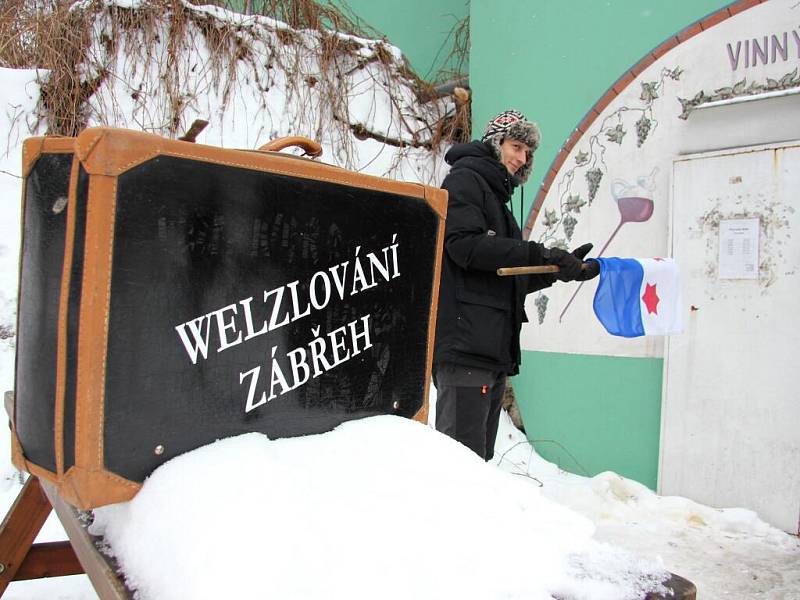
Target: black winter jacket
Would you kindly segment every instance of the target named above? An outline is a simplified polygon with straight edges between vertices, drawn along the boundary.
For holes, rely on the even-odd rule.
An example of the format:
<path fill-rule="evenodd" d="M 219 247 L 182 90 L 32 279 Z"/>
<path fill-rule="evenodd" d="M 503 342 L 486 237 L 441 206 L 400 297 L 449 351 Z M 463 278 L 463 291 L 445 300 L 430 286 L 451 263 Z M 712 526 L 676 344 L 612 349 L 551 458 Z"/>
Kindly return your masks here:
<path fill-rule="evenodd" d="M 452 167 L 441 186 L 449 193 L 436 330 L 434 364 L 451 363 L 504 371 L 509 374 L 516 374 L 521 360 L 519 337 L 522 323 L 527 321 L 523 304 L 527 293 L 550 286 L 555 280 L 552 275 L 500 277 L 495 273 L 499 267 L 522 266 L 543 263 L 539 244 L 522 241 L 520 229 L 507 205 L 513 190 L 512 180 L 506 168 L 493 157 L 490 147 L 484 143 L 474 142 L 453 146 L 444 158 Z"/>

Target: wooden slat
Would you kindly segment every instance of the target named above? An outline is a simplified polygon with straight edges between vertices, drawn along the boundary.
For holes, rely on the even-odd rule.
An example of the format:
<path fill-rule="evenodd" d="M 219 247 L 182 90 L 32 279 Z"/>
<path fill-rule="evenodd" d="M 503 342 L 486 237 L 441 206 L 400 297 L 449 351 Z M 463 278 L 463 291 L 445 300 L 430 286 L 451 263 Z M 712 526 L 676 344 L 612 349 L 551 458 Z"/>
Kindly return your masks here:
<path fill-rule="evenodd" d="M 50 504 L 41 489 L 39 479 L 33 476 L 29 476 L 8 513 L 0 526 L 0 563 L 2 571 L 0 575 L 0 596 L 3 593 L 18 571 L 34 541 L 52 509 Z"/>
<path fill-rule="evenodd" d="M 134 596 L 118 575 L 118 570 L 111 560 L 100 552 L 82 523 L 78 511 L 72 506 L 66 503 L 58 494 L 54 486 L 44 480 L 41 485 L 46 495 L 57 514 L 62 524 L 77 557 L 101 600 L 129 600 Z"/>
<path fill-rule="evenodd" d="M 84 570 L 77 557 L 69 541 L 33 544 L 14 577 L 14 581 L 83 574 Z"/>

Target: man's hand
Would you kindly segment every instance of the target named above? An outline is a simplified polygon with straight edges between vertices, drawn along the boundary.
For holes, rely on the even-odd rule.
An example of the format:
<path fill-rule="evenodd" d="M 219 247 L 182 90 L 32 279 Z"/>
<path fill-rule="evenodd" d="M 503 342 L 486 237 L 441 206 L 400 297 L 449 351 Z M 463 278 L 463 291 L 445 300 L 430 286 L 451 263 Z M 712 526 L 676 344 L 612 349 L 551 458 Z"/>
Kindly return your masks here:
<path fill-rule="evenodd" d="M 593 243 L 587 243 L 580 246 L 572 251 L 572 255 L 582 261 L 585 259 L 586 255 L 590 252 L 593 247 Z"/>
<path fill-rule="evenodd" d="M 577 280 L 581 276 L 582 264 L 582 260 L 573 253 L 571 253 L 557 247 L 553 247 L 548 249 L 543 250 L 542 254 L 546 264 L 555 265 L 559 267 L 559 272 L 555 274 L 556 279 L 563 281 L 572 281 Z"/>
<path fill-rule="evenodd" d="M 571 252 L 568 252 L 557 247 L 542 250 L 542 256 L 546 264 L 555 265 L 559 267 L 559 272 L 555 275 L 558 280 L 563 281 L 585 281 L 596 277 L 599 273 L 599 263 L 594 260 L 584 261 L 585 256 L 590 252 L 593 246 L 590 242 L 580 246 Z"/>
<path fill-rule="evenodd" d="M 596 277 L 599 273 L 599 263 L 595 260 L 583 260 L 593 247 L 591 243 L 583 244 L 571 252 L 566 251 L 557 247 L 547 248 L 537 242 L 529 241 L 529 265 L 534 266 L 543 265 L 554 265 L 559 267 L 559 273 L 546 276 L 550 278 L 554 277 L 562 281 L 584 281 Z"/>
<path fill-rule="evenodd" d="M 586 256 L 591 250 L 594 244 L 586 243 L 573 250 L 572 255 L 576 258 L 582 261 L 582 270 L 576 280 L 581 281 L 591 280 L 599 275 L 600 268 L 599 263 L 595 260 L 584 260 Z"/>

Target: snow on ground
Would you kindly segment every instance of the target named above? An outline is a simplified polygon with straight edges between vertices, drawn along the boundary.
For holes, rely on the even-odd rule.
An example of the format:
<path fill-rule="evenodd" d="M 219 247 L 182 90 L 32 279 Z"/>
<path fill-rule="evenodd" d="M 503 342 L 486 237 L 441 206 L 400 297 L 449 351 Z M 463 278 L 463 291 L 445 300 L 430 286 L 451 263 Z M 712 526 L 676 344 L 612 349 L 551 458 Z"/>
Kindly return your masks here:
<path fill-rule="evenodd" d="M 679 497 L 661 497 L 636 483 L 609 472 L 590 478 L 568 474 L 537 456 L 504 414 L 494 461 L 485 465 L 467 449 L 421 424 L 389 416 L 349 422 L 326 434 L 272 441 L 257 433 L 224 440 L 178 457 L 159 468 L 132 501 L 95 510 L 94 532 L 103 533 L 143 599 L 152 598 L 464 598 L 549 598 L 548 590 L 587 600 L 643 597 L 634 588 L 660 566 L 688 578 L 698 586 L 700 600 L 765 598 L 787 600 L 800 598 L 800 550 L 797 540 L 767 525 L 743 509 L 716 510 Z M 95 598 L 85 577 L 12 583 L 5 598 Z M 0 499 L 9 505 L 19 486 L 14 483 Z M 578 569 L 594 578 L 579 578 Z"/>
<path fill-rule="evenodd" d="M 158 470 L 132 502 L 98 511 L 98 519 L 134 581 L 153 597 L 168 598 L 175 582 L 198 586 L 216 597 L 243 598 L 257 594 L 274 598 L 400 597 L 415 598 L 538 598 L 546 589 L 588 598 L 622 598 L 609 588 L 622 573 L 643 573 L 659 565 L 696 583 L 700 600 L 800 599 L 800 548 L 796 539 L 766 525 L 751 512 L 740 509 L 720 511 L 680 498 L 662 498 L 638 484 L 608 472 L 589 479 L 566 473 L 537 456 L 523 436 L 504 419 L 494 462 L 486 466 L 457 444 L 420 425 L 384 416 L 347 424 L 327 434 L 271 442 L 256 434 L 226 440 L 175 459 Z M 14 327 L 19 240 L 20 144 L 31 132 L 38 88 L 34 71 L 0 69 L 0 292 L 0 327 Z M 86 576 L 12 583 L 3 598 L 84 600 L 96 598 Z M 0 428 L 0 510 L 5 514 L 22 486 L 20 477 L 11 464 L 8 428 Z M 399 155 L 372 139 L 358 142 L 358 157 L 365 172 L 380 174 L 393 168 Z M 0 337 L 0 391 L 13 389 L 14 340 Z M 252 147 L 261 138 L 247 127 L 224 131 L 227 147 Z M 419 152 L 400 161 L 400 177 L 411 181 L 425 169 L 412 161 L 430 160 Z M 51 515 L 38 541 L 65 539 L 59 522 Z M 378 103 L 374 111 L 355 101 L 354 114 L 372 115 L 375 123 L 392 123 Z M 244 101 L 240 114 L 257 115 L 260 108 Z M 223 137 L 220 125 L 207 133 L 210 144 Z M 594 573 L 595 579 L 577 579 L 577 566 Z M 635 580 L 616 581 L 630 590 Z M 167 576 L 171 569 L 178 569 L 182 577 Z M 377 584 L 381 594 L 367 594 Z M 458 577 L 441 577 L 457 569 Z M 388 582 L 376 577 L 389 572 Z M 190 597 L 181 586 L 181 599 Z"/>
<path fill-rule="evenodd" d="M 503 470 L 522 477 L 541 489 L 544 496 L 572 509 L 590 519 L 596 526 L 595 539 L 622 547 L 643 558 L 662 561 L 668 570 L 692 581 L 698 588 L 698 600 L 750 600 L 758 598 L 774 600 L 800 600 L 800 543 L 798 539 L 762 522 L 754 512 L 739 508 L 715 509 L 684 498 L 659 496 L 641 484 L 611 472 L 602 473 L 590 478 L 567 473 L 537 455 L 523 434 L 514 428 L 506 415 L 502 422 L 493 463 Z"/>
<path fill-rule="evenodd" d="M 639 599 L 667 574 L 656 563 L 648 564 L 590 539 L 594 528 L 589 520 L 543 497 L 538 488 L 488 465 L 462 445 L 421 424 L 393 415 L 348 422 L 326 434 L 271 441 L 259 433 L 224 440 L 174 459 L 157 470 L 132 502 L 96 509 L 92 532 L 103 535 L 142 599 L 220 598 L 387 599 L 464 599 L 518 598 L 549 600 L 552 592 L 571 599 Z"/>

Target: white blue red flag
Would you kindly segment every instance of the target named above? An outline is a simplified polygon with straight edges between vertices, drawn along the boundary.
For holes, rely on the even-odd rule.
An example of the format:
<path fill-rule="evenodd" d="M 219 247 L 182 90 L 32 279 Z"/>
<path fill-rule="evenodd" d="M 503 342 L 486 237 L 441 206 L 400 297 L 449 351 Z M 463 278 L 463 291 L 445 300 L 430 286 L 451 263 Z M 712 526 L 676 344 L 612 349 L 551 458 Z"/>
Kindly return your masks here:
<path fill-rule="evenodd" d="M 593 306 L 598 319 L 609 333 L 616 336 L 635 337 L 646 335 L 666 335 L 682 332 L 682 307 L 680 274 L 675 260 L 658 258 L 651 259 L 611 258 L 593 258 L 600 263 L 600 279 L 595 296 Z"/>

